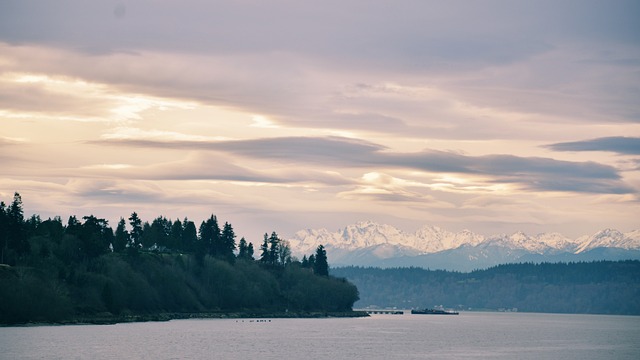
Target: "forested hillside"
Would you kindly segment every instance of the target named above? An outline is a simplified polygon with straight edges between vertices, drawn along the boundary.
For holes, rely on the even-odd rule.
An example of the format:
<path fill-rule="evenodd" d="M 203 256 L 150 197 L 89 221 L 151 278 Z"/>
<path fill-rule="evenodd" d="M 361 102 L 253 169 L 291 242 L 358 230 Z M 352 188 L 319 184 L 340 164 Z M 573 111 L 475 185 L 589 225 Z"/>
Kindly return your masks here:
<path fill-rule="evenodd" d="M 479 310 L 515 309 L 528 312 L 615 314 L 629 314 L 640 315 L 640 261 L 600 261 L 579 263 L 508 264 L 468 273 L 426 270 L 421 268 L 393 268 L 387 269 L 354 267 L 334 268 L 331 273 L 346 278 L 358 287 L 360 294 L 360 301 L 356 303 L 356 307 L 376 306 L 380 307 L 421 308 L 442 305 L 449 308 Z"/>
<path fill-rule="evenodd" d="M 314 313 L 349 312 L 359 296 L 356 287 L 344 280 L 329 276 L 326 254 L 322 246 L 301 261 L 292 258 L 287 244 L 274 232 L 264 235 L 258 259 L 254 259 L 253 245 L 242 238 L 237 245 L 233 227 L 227 223 L 220 227 L 215 216 L 201 222 L 197 232 L 195 223 L 187 219 L 172 221 L 160 216 L 150 224 L 141 220 L 134 211 L 127 221 L 121 219 L 114 233 L 106 220 L 89 215 L 79 220 L 72 215 L 64 225 L 60 218 L 42 220 L 36 215 L 24 220 L 21 196 L 16 193 L 11 204 L 0 203 L 0 323 L 7 324 L 43 321 L 68 322 L 98 318 L 117 321 L 130 319 L 151 318 L 155 315 L 179 316 L 186 313 L 190 316 L 234 313 L 240 316 L 287 313 L 292 316 Z"/>

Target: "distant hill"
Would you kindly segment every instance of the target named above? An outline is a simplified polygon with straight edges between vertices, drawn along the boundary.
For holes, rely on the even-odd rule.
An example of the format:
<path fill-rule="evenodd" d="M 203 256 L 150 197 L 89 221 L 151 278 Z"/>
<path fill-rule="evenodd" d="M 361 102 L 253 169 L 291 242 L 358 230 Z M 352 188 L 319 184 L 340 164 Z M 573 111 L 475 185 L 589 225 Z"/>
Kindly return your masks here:
<path fill-rule="evenodd" d="M 334 232 L 323 229 L 310 229 L 298 231 L 289 241 L 293 255 L 300 256 L 310 253 L 320 244 L 324 245 L 333 267 L 354 265 L 359 266 L 391 267 L 408 266 L 459 271 L 469 271 L 486 268 L 500 264 L 523 262 L 554 262 L 606 260 L 640 260 L 640 229 L 626 233 L 611 229 L 605 229 L 594 234 L 572 239 L 557 233 L 545 233 L 530 235 L 520 232 L 487 236 L 476 234 L 468 230 L 454 233 L 434 226 L 425 226 L 414 233 L 406 233 L 392 226 L 370 222 L 360 222 Z"/>
<path fill-rule="evenodd" d="M 462 310 L 502 310 L 530 312 L 640 315 L 640 261 L 604 261 L 573 263 L 509 264 L 466 273 L 416 268 L 378 268 L 346 267 L 332 269 L 332 274 L 345 278 L 359 288 L 360 300 L 354 304 L 356 308 L 374 307 L 408 309 L 440 306 Z"/>

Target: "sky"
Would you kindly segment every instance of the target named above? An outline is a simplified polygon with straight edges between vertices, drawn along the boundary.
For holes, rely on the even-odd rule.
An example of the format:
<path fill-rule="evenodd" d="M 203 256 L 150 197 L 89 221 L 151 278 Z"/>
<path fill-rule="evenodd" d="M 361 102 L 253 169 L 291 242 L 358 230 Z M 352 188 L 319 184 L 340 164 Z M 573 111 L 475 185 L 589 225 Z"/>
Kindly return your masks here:
<path fill-rule="evenodd" d="M 332 231 L 363 220 L 389 224 L 409 232 L 430 224 L 452 231 L 467 229 L 482 234 L 559 232 L 572 238 L 608 228 L 631 232 L 640 226 L 640 1 L 507 1 L 249 0 L 227 1 L 186 0 L 94 1 L 0 0 L 0 200 L 10 203 L 15 191 L 22 195 L 26 215 L 37 213 L 43 218 L 93 215 L 109 220 L 112 226 L 135 211 L 148 222 L 159 216 L 201 221 L 214 213 L 220 222 L 231 222 L 238 236 L 257 243 L 265 232 L 275 231 L 285 239 L 301 229 L 327 228 Z"/>

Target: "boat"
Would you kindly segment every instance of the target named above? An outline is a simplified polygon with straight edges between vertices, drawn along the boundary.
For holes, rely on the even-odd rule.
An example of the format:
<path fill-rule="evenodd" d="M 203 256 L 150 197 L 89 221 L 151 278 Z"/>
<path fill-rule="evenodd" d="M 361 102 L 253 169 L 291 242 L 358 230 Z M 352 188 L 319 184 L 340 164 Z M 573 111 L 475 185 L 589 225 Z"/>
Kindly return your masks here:
<path fill-rule="evenodd" d="M 415 309 L 411 310 L 411 314 L 430 315 L 458 315 L 459 313 L 455 311 L 439 309 L 430 309 L 426 308 L 428 309 Z"/>

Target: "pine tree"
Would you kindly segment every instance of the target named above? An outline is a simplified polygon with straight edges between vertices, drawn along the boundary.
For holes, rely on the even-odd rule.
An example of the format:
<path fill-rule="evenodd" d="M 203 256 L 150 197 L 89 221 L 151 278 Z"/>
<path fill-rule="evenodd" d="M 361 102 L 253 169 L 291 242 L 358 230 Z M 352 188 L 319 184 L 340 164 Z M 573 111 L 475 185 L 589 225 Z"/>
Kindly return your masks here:
<path fill-rule="evenodd" d="M 154 219 L 150 227 L 150 232 L 145 245 L 147 247 L 155 245 L 159 247 L 167 247 L 171 233 L 172 222 L 162 215 Z"/>
<path fill-rule="evenodd" d="M 142 236 L 141 234 L 140 242 L 143 248 L 150 248 L 155 242 L 156 238 L 153 233 L 151 226 L 151 224 L 147 221 L 145 221 L 142 225 Z"/>
<path fill-rule="evenodd" d="M 196 226 L 194 222 L 189 220 L 185 217 L 183 221 L 182 242 L 181 248 L 186 251 L 195 251 L 196 244 L 198 243 Z"/>
<path fill-rule="evenodd" d="M 219 226 L 217 221 L 217 217 L 211 214 L 211 217 L 205 221 L 201 223 L 199 231 L 201 244 L 205 246 L 205 251 L 212 256 L 216 256 L 222 253 L 222 247 L 220 243 L 221 234 Z"/>
<path fill-rule="evenodd" d="M 247 243 L 244 237 L 242 237 L 239 242 L 238 247 L 238 253 L 237 257 L 240 259 L 245 259 L 247 256 Z"/>
<path fill-rule="evenodd" d="M 129 218 L 130 224 L 132 228 L 130 232 L 130 246 L 137 249 L 141 243 L 143 231 L 142 222 L 137 213 L 133 212 Z"/>
<path fill-rule="evenodd" d="M 260 262 L 265 263 L 269 263 L 269 245 L 268 234 L 266 233 L 265 232 L 263 242 L 260 248 L 261 252 L 260 258 Z"/>
<path fill-rule="evenodd" d="M 254 260 L 254 250 L 253 243 L 249 242 L 247 248 L 247 259 L 250 260 Z"/>
<path fill-rule="evenodd" d="M 126 224 L 125 219 L 121 217 L 119 221 L 115 232 L 115 236 L 113 246 L 114 252 L 120 252 L 124 251 L 129 240 L 129 235 L 126 229 Z"/>
<path fill-rule="evenodd" d="M 269 248 L 268 263 L 273 264 L 273 265 L 278 264 L 279 257 L 280 251 L 280 240 L 276 232 L 274 231 L 269 238 Z"/>
<path fill-rule="evenodd" d="M 176 250 L 180 250 L 183 245 L 183 241 L 182 237 L 183 233 L 183 226 L 181 221 L 178 219 L 170 225 L 171 227 L 169 239 L 167 246 L 172 249 Z"/>
<path fill-rule="evenodd" d="M 90 258 L 94 258 L 107 252 L 111 243 L 112 243 L 114 238 L 112 229 L 108 225 L 108 221 L 104 219 L 98 218 L 92 215 L 82 217 L 86 221 L 82 225 L 79 238 L 82 246 L 81 250 L 84 256 Z"/>
<path fill-rule="evenodd" d="M 314 264 L 313 268 L 316 275 L 323 276 L 328 276 L 329 270 L 327 259 L 326 251 L 323 245 L 319 245 L 316 251 Z"/>
<path fill-rule="evenodd" d="M 15 191 L 13 201 L 7 210 L 8 222 L 8 247 L 16 251 L 17 254 L 21 255 L 29 252 L 30 247 L 26 237 L 24 218 L 21 195 Z"/>
<path fill-rule="evenodd" d="M 249 242 L 248 243 L 244 237 L 242 237 L 240 241 L 239 241 L 237 258 L 241 259 L 250 260 L 254 260 L 253 256 L 254 254 L 253 244 Z"/>
<path fill-rule="evenodd" d="M 0 242 L 1 250 L 0 263 L 5 264 L 5 255 L 8 249 L 8 216 L 6 212 L 6 206 L 4 202 L 0 202 Z"/>
<path fill-rule="evenodd" d="M 235 238 L 236 236 L 232 227 L 228 222 L 225 222 L 220 238 L 220 242 L 219 257 L 226 259 L 230 261 L 234 258 L 233 254 L 236 248 Z"/>

